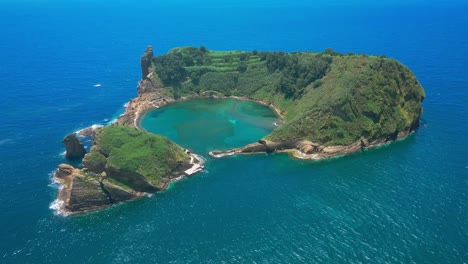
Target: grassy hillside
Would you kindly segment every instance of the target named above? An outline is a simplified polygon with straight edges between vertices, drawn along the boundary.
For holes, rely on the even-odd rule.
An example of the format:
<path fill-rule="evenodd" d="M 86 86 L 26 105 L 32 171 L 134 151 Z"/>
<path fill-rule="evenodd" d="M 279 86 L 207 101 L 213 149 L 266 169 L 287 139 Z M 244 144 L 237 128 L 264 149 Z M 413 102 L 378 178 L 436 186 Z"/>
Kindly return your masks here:
<path fill-rule="evenodd" d="M 172 49 L 168 54 L 153 58 L 153 67 L 156 80 L 166 87 L 166 92 L 175 97 L 190 95 L 231 95 L 242 96 L 272 103 L 285 114 L 285 123 L 266 137 L 270 140 L 277 141 L 288 139 L 305 139 L 327 145 L 349 144 L 364 136 L 370 140 L 389 137 L 394 139 L 398 133 L 412 129 L 416 126 L 422 110 L 421 103 L 425 95 L 421 86 L 411 71 L 395 60 L 383 57 L 360 55 L 343 55 L 328 49 L 322 53 L 300 52 L 293 53 L 275 52 L 246 52 L 236 51 L 224 52 L 207 50 L 203 47 L 197 48 L 188 47 Z"/>
<path fill-rule="evenodd" d="M 187 157 L 182 148 L 174 143 L 164 136 L 147 133 L 129 127 L 118 125 L 113 125 L 101 129 L 96 132 L 94 142 L 90 152 L 86 155 L 85 159 L 87 163 L 91 162 L 105 164 L 107 172 L 109 167 L 123 173 L 137 173 L 141 175 L 151 184 L 159 184 L 163 177 L 167 176 L 178 164 L 184 161 Z M 113 177 L 113 175 L 108 176 Z"/>

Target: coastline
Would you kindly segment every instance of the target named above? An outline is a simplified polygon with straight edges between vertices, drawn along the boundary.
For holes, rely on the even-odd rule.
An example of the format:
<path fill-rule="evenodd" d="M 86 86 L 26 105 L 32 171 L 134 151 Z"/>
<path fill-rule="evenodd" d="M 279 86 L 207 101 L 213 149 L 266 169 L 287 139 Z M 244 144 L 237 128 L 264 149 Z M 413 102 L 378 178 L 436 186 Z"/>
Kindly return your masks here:
<path fill-rule="evenodd" d="M 58 193 L 56 199 L 50 204 L 49 208 L 54 211 L 57 215 L 66 216 L 86 213 L 104 209 L 117 205 L 139 199 L 143 197 L 150 197 L 155 193 L 165 192 L 172 183 L 185 179 L 183 178 L 191 177 L 204 169 L 204 160 L 201 156 L 187 152 L 190 158 L 190 168 L 174 172 L 169 175 L 169 180 L 165 181 L 159 186 L 159 190 L 153 193 L 133 191 L 130 193 L 134 196 L 129 199 L 118 201 L 108 204 L 94 206 L 83 210 L 78 210 L 74 211 L 69 209 L 70 201 L 73 194 L 73 188 L 74 178 L 86 173 L 85 169 L 72 168 L 69 164 L 65 169 L 70 169 L 65 174 L 64 172 L 62 163 L 52 174 L 51 180 L 53 184 L 58 186 Z M 186 173 L 190 170 L 190 174 Z"/>
<path fill-rule="evenodd" d="M 270 153 L 286 153 L 295 158 L 306 160 L 319 160 L 347 155 L 359 152 L 368 149 L 380 147 L 398 141 L 405 139 L 415 131 L 413 130 L 402 133 L 399 133 L 398 137 L 396 138 L 377 139 L 370 142 L 365 138 L 361 138 L 353 143 L 346 145 L 339 145 L 325 146 L 305 140 L 301 140 L 285 142 L 275 142 L 260 140 L 242 147 L 221 151 L 214 150 L 209 152 L 209 155 L 215 158 L 221 158 L 226 156 L 239 155 L 250 155 Z"/>
<path fill-rule="evenodd" d="M 252 154 L 277 153 L 287 153 L 293 157 L 298 159 L 317 160 L 352 154 L 363 150 L 377 147 L 391 143 L 391 142 L 403 139 L 416 130 L 420 123 L 416 123 L 407 131 L 401 131 L 391 139 L 390 137 L 370 140 L 363 137 L 352 143 L 347 145 L 337 145 L 327 146 L 306 140 L 289 140 L 281 142 L 274 142 L 261 139 L 258 142 L 252 143 L 242 147 L 221 151 L 214 150 L 209 152 L 209 155 L 215 158 L 220 158 L 226 156 Z M 129 125 L 139 130 L 144 130 L 141 126 L 140 122 L 142 117 L 148 112 L 156 108 L 162 107 L 171 103 L 179 102 L 199 98 L 212 98 L 217 99 L 226 98 L 230 98 L 255 102 L 267 106 L 274 111 L 277 116 L 284 122 L 284 115 L 280 109 L 270 103 L 245 97 L 235 96 L 202 96 L 198 95 L 182 97 L 178 99 L 171 98 L 162 94 L 163 87 L 155 86 L 152 81 L 146 79 L 140 81 L 138 85 L 138 95 L 128 103 L 124 113 L 117 120 L 117 124 Z"/>
<path fill-rule="evenodd" d="M 228 99 L 235 99 L 259 103 L 272 109 L 279 119 L 283 122 L 284 120 L 284 115 L 281 110 L 272 104 L 261 100 L 257 100 L 245 97 L 233 96 L 205 96 L 201 95 L 185 96 L 178 99 L 174 99 L 164 95 L 161 90 L 165 88 L 155 86 L 150 80 L 140 80 L 138 87 L 138 95 L 126 104 L 125 112 L 117 119 L 116 123 L 131 126 L 139 130 L 144 130 L 141 126 L 140 121 L 145 114 L 150 111 L 167 105 L 173 103 L 185 101 L 198 98 Z M 140 92 L 141 91 L 149 91 L 147 92 Z"/>

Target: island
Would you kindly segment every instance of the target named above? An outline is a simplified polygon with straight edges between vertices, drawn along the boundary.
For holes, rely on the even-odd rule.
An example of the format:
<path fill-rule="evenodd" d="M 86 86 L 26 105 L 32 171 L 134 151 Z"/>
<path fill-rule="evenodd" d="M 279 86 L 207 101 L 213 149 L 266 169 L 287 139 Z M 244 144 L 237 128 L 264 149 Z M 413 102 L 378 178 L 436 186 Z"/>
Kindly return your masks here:
<path fill-rule="evenodd" d="M 327 48 L 324 52 L 304 52 L 212 51 L 202 47 L 174 48 L 164 55 L 154 56 L 152 46 L 148 46 L 140 61 L 142 76 L 137 88 L 137 96 L 126 105 L 126 110 L 113 125 L 106 127 L 92 127 L 82 130 L 81 135 L 93 136 L 91 149 L 86 153 L 72 134 L 63 139 L 69 149 L 83 156 L 81 169 L 65 164 L 60 164 L 53 177 L 62 185 L 57 198 L 58 207 L 62 212 L 75 213 L 92 211 L 163 190 L 173 181 L 185 176 L 190 176 L 203 169 L 203 159 L 162 136 L 148 133 L 140 128 L 140 119 L 146 112 L 173 102 L 203 97 L 216 98 L 231 97 L 259 102 L 272 108 L 281 120 L 270 134 L 246 146 L 228 150 L 213 150 L 208 153 L 214 157 L 241 154 L 287 152 L 298 158 L 307 159 L 319 159 L 347 154 L 385 144 L 406 137 L 418 127 L 425 95 L 424 90 L 412 72 L 398 61 L 382 56 L 369 56 L 365 54 L 342 54 Z"/>
<path fill-rule="evenodd" d="M 253 100 L 271 107 L 282 120 L 281 124 L 264 138 L 243 147 L 229 150 L 214 150 L 209 153 L 215 157 L 246 153 L 258 153 L 287 152 L 298 158 L 309 159 L 319 159 L 347 154 L 382 145 L 407 136 L 418 127 L 425 93 L 415 76 L 409 69 L 397 61 L 388 57 L 350 54 L 345 55 L 328 49 L 321 53 L 309 52 L 279 52 L 211 51 L 202 46 L 198 48 L 193 47 L 175 48 L 164 55 L 154 57 L 152 47 L 149 46 L 141 59 L 142 79 L 139 83 L 137 97 L 130 101 L 124 115 L 119 118 L 118 123 L 138 128 L 141 116 L 151 109 L 176 101 L 199 97 L 210 97 L 214 98 L 233 97 L 248 100 Z"/>
<path fill-rule="evenodd" d="M 131 127 L 114 124 L 110 126 L 96 129 L 93 134 L 93 143 L 89 153 L 86 153 L 82 161 L 83 168 L 79 169 L 67 164 L 60 164 L 54 175 L 54 179 L 62 185 L 56 201 L 61 212 L 65 214 L 86 212 L 110 206 L 114 204 L 135 199 L 150 193 L 154 193 L 164 189 L 173 181 L 185 176 L 190 176 L 203 168 L 202 161 L 199 156 L 189 152 L 163 136 L 144 132 Z"/>

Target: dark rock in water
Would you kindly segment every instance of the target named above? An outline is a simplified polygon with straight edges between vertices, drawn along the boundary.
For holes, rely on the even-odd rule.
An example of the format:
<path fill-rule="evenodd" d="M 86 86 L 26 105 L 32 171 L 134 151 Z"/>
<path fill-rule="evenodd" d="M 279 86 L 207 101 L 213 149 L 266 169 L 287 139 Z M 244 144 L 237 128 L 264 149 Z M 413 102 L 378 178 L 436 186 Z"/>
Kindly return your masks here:
<path fill-rule="evenodd" d="M 86 151 L 82 143 L 77 137 L 75 134 L 70 134 L 64 138 L 62 142 L 65 145 L 66 151 L 65 157 L 69 159 L 76 159 L 83 158 L 86 153 Z"/>
<path fill-rule="evenodd" d="M 153 57 L 153 50 L 151 45 L 146 48 L 145 52 L 141 57 L 141 62 L 142 76 L 142 80 L 146 80 L 149 73 L 149 69 L 151 66 L 151 60 Z"/>

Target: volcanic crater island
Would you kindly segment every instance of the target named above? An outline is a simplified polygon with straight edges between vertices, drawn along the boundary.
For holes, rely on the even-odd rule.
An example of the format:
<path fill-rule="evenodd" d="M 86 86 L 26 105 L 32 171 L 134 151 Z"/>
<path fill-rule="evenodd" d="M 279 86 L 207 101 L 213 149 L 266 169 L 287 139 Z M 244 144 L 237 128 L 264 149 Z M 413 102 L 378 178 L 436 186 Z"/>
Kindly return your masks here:
<path fill-rule="evenodd" d="M 150 133 L 141 128 L 140 121 L 143 115 L 151 110 L 175 102 L 197 98 L 234 98 L 254 101 L 271 107 L 281 120 L 269 134 L 248 145 L 234 149 L 209 151 L 209 155 L 218 158 L 229 155 L 286 152 L 297 158 L 315 160 L 343 155 L 386 144 L 406 137 L 418 127 L 425 93 L 415 76 L 409 69 L 396 60 L 382 56 L 370 56 L 363 54 L 342 54 L 327 48 L 324 52 L 306 52 L 212 51 L 202 47 L 173 48 L 166 55 L 154 56 L 152 47 L 148 46 L 141 58 L 142 77 L 137 88 L 137 96 L 128 103 L 125 111 L 114 124 L 104 127 L 90 127 L 64 137 L 67 158 L 81 161 L 81 165 L 76 168 L 67 164 L 60 164 L 52 177 L 61 185 L 56 202 L 58 211 L 65 214 L 82 213 L 97 210 L 164 190 L 172 182 L 203 170 L 203 158 L 180 146 L 164 136 Z M 79 139 L 83 137 L 93 137 L 91 146 L 88 152 Z"/>

